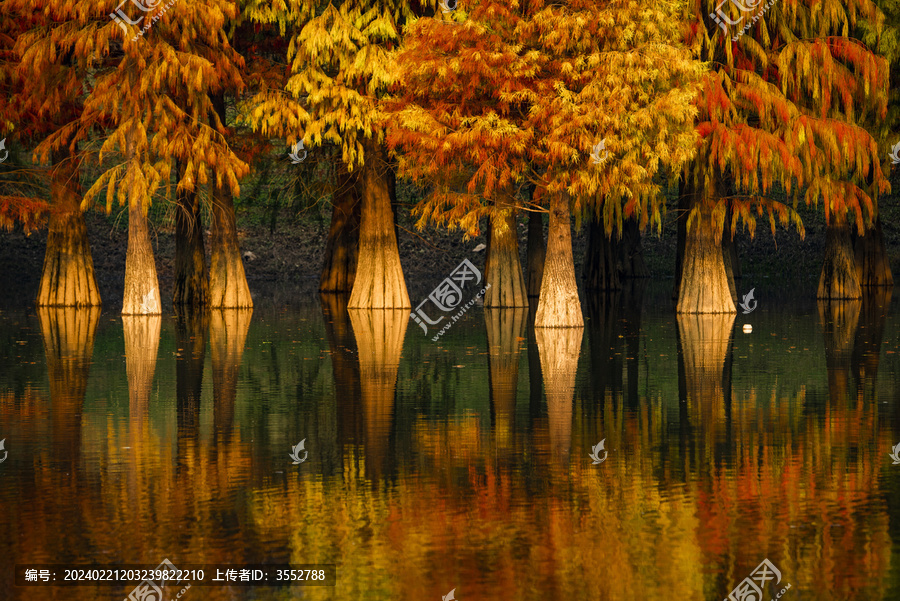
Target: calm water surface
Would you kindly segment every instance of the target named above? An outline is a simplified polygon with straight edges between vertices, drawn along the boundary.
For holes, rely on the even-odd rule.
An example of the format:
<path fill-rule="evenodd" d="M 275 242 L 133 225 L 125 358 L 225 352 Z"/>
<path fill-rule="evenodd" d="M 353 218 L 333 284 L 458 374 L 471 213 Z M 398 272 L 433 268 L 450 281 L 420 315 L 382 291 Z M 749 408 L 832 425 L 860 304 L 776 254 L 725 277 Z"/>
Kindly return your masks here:
<path fill-rule="evenodd" d="M 338 297 L 280 309 L 259 302 L 255 312 L 213 312 L 205 316 L 121 317 L 112 311 L 61 309 L 0 312 L 0 434 L 8 454 L 0 469 L 0 599 L 122 601 L 133 587 L 13 587 L 14 563 L 159 564 L 329 563 L 338 565 L 335 587 L 192 587 L 181 597 L 186 601 L 238 599 L 438 600 L 454 588 L 457 600 L 722 600 L 766 559 L 782 573 L 779 585 L 769 582 L 762 599 L 768 601 L 789 583 L 784 600 L 900 600 L 900 469 L 888 455 L 900 438 L 900 313 L 887 293 L 857 302 L 818 304 L 813 298 L 787 298 L 774 286 L 757 288 L 758 309 L 746 316 L 675 316 L 665 283 L 636 286 L 613 297 L 585 300 L 585 330 L 534 331 L 525 311 L 472 309 L 435 343 L 402 311 L 347 311 Z M 309 459 L 296 466 L 288 454 L 302 439 Z M 596 465 L 588 454 L 602 440 L 604 445 Z"/>

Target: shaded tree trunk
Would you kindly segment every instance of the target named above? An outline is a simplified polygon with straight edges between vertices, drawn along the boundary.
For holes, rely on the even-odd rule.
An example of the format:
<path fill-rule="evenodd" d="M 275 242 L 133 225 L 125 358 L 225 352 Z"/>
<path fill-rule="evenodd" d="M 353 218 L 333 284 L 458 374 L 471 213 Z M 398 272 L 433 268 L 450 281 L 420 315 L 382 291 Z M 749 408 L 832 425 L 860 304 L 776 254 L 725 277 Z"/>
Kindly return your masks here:
<path fill-rule="evenodd" d="M 526 263 L 526 278 L 527 296 L 532 297 L 539 297 L 542 277 L 546 253 L 546 249 L 543 236 L 543 221 L 542 214 L 534 211 L 528 213 L 528 229 Z"/>
<path fill-rule="evenodd" d="M 146 209 L 140 201 L 136 202 L 132 201 L 129 205 L 129 224 L 128 243 L 126 259 L 125 284 L 122 315 L 161 315 L 161 297 L 159 292 L 158 279 L 153 249 L 149 232 L 149 221 Z"/>
<path fill-rule="evenodd" d="M 686 233 L 684 253 L 677 306 L 677 313 L 737 313 L 724 263 L 721 242 L 715 238 L 715 225 L 712 206 L 706 200 L 698 200 L 693 209 L 697 213 Z"/>
<path fill-rule="evenodd" d="M 369 142 L 366 147 L 365 162 L 361 169 L 360 181 L 362 198 L 361 221 L 357 270 L 349 302 L 349 308 L 411 308 L 401 265 L 391 206 L 384 149 Z"/>
<path fill-rule="evenodd" d="M 185 190 L 176 193 L 175 235 L 176 239 L 174 285 L 173 302 L 174 306 L 192 306 L 197 307 L 205 305 L 209 298 L 209 282 L 205 259 L 205 253 L 199 196 L 196 190 L 189 191 Z"/>
<path fill-rule="evenodd" d="M 619 255 L 620 259 L 619 266 L 620 277 L 625 279 L 644 278 L 650 278 L 650 273 L 644 260 L 640 229 L 638 223 L 635 219 L 626 219 L 624 223 Z"/>
<path fill-rule="evenodd" d="M 679 185 L 679 191 L 677 211 L 677 234 L 676 253 L 675 276 L 672 298 L 677 302 L 679 297 L 682 279 L 687 233 L 687 221 L 696 193 L 693 183 L 688 181 L 683 175 Z"/>
<path fill-rule="evenodd" d="M 49 216 L 47 243 L 40 286 L 36 305 L 41 306 L 99 306 L 101 302 L 84 217 L 80 207 L 81 196 L 78 175 L 77 162 L 65 152 L 55 152 L 54 157 L 54 167 L 51 173 L 51 201 L 53 209 Z"/>
<path fill-rule="evenodd" d="M 892 275 L 885 245 L 880 216 L 876 217 L 874 227 L 866 231 L 864 236 L 856 237 L 854 243 L 855 261 L 861 287 L 879 287 L 883 286 L 892 287 L 893 283 Z"/>
<path fill-rule="evenodd" d="M 524 278 L 521 267 L 519 251 L 517 225 L 514 211 L 510 210 L 504 216 L 499 213 L 491 216 L 489 244 L 487 250 L 485 277 L 489 285 L 484 300 L 484 308 L 527 307 L 528 303 Z"/>
<path fill-rule="evenodd" d="M 359 238 L 361 218 L 361 198 L 358 181 L 358 173 L 348 173 L 344 172 L 340 174 L 339 185 L 334 195 L 332 217 L 325 250 L 324 263 L 320 279 L 319 292 L 351 292 L 355 280 L 359 248 Z"/>
<path fill-rule="evenodd" d="M 547 254 L 542 281 L 541 292 L 535 319 L 535 328 L 556 327 L 580 327 L 584 325 L 574 272 L 574 263 L 572 247 L 569 201 L 568 195 L 562 194 L 553 198 L 550 213 Z"/>
<path fill-rule="evenodd" d="M 603 223 L 595 219 L 589 219 L 587 229 L 587 242 L 583 268 L 584 287 L 588 290 L 608 291 L 621 289 L 619 266 L 619 244 L 607 235 Z"/>
<path fill-rule="evenodd" d="M 826 227 L 826 250 L 816 298 L 823 299 L 859 299 L 862 295 L 855 255 L 851 244 L 850 227 L 845 213 L 839 211 L 832 214 L 830 222 Z"/>

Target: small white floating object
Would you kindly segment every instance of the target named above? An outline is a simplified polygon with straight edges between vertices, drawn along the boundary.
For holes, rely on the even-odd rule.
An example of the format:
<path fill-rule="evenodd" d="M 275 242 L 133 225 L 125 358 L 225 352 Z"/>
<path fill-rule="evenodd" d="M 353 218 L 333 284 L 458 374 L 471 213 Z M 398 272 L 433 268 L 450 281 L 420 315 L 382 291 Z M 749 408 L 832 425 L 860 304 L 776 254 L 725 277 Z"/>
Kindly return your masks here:
<path fill-rule="evenodd" d="M 482 243 L 479 243 L 473 250 L 473 252 L 479 252 L 483 251 L 486 247 L 486 245 Z"/>
<path fill-rule="evenodd" d="M 748 334 L 752 332 L 752 325 L 750 324 L 744 324 L 743 327 L 743 333 Z"/>

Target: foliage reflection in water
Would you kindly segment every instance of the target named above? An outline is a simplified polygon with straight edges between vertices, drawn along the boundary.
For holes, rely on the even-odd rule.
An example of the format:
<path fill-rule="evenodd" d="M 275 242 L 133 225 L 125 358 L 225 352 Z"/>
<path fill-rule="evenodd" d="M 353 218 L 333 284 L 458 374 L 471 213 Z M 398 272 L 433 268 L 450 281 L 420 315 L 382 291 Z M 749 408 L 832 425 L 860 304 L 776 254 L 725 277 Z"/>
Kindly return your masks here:
<path fill-rule="evenodd" d="M 458 600 L 722 599 L 766 557 L 792 585 L 784 599 L 885 600 L 900 597 L 900 571 L 890 560 L 900 552 L 900 470 L 888 455 L 900 438 L 900 328 L 889 316 L 890 292 L 885 290 L 859 301 L 797 301 L 759 307 L 752 315 L 681 315 L 642 307 L 649 294 L 639 282 L 610 297 L 586 298 L 586 328 L 533 329 L 527 309 L 473 309 L 437 342 L 407 334 L 409 310 L 347 310 L 346 296 L 322 295 L 321 304 L 290 312 L 234 311 L 112 318 L 95 309 L 52 309 L 0 315 L 4 369 L 0 377 L 0 422 L 8 458 L 0 467 L 0 529 L 6 542 L 0 596 L 10 599 L 122 600 L 132 587 L 12 588 L 13 563 L 150 563 L 167 556 L 175 563 L 336 563 L 339 574 L 334 588 L 190 588 L 194 599 L 438 599 L 454 588 Z M 303 439 L 309 459 L 295 465 L 288 454 Z M 589 453 L 603 439 L 608 458 L 595 465 Z"/>

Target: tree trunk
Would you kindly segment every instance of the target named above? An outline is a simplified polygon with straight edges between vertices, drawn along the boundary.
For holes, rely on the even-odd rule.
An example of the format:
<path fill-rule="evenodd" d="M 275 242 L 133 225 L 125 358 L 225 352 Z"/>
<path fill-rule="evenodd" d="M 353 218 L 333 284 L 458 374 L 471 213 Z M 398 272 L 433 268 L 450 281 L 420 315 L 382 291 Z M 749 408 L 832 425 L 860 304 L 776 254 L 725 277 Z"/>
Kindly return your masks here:
<path fill-rule="evenodd" d="M 606 291 L 618 290 L 622 288 L 620 280 L 618 242 L 607 235 L 603 223 L 591 218 L 588 223 L 587 242 L 583 270 L 583 277 L 585 289 L 589 290 Z"/>
<path fill-rule="evenodd" d="M 862 295 L 858 272 L 850 235 L 850 226 L 844 212 L 834 212 L 831 221 L 826 227 L 826 250 L 816 298 L 823 299 L 859 299 Z"/>
<path fill-rule="evenodd" d="M 724 220 L 724 224 L 721 244 L 724 264 L 729 287 L 733 303 L 737 304 L 738 298 L 735 280 L 739 271 L 739 265 L 737 255 L 736 246 L 732 238 L 732 233 L 730 225 L 731 212 L 730 208 L 726 213 Z"/>
<path fill-rule="evenodd" d="M 359 253 L 356 276 L 349 301 L 349 308 L 375 308 L 394 309 L 411 307 L 400 260 L 388 185 L 384 150 L 371 143 L 366 146 L 365 163 L 361 169 L 362 202 Z"/>
<path fill-rule="evenodd" d="M 527 296 L 532 297 L 539 297 L 546 250 L 543 235 L 543 222 L 542 213 L 529 212 L 526 264 L 526 276 Z"/>
<path fill-rule="evenodd" d="M 147 211 L 141 201 L 129 203 L 129 229 L 122 315 L 161 315 L 161 299 L 153 249 L 150 238 Z"/>
<path fill-rule="evenodd" d="M 212 245 L 209 283 L 210 291 L 210 307 L 218 309 L 244 309 L 253 307 L 253 302 L 251 297 L 242 259 L 237 236 L 236 220 L 232 194 L 227 188 L 213 185 L 212 202 Z"/>
<path fill-rule="evenodd" d="M 205 259 L 205 253 L 199 196 L 196 190 L 176 192 L 175 236 L 176 240 L 173 305 L 178 306 L 189 306 L 198 307 L 206 305 L 209 298 L 209 282 Z"/>
<path fill-rule="evenodd" d="M 359 351 L 361 397 L 364 413 L 365 452 L 367 476 L 374 481 L 386 471 L 393 422 L 397 377 L 402 349 L 410 314 L 409 310 L 392 310 L 378 311 L 352 308 L 348 310 Z"/>
<path fill-rule="evenodd" d="M 210 311 L 210 350 L 213 378 L 214 415 L 213 419 L 216 439 L 228 440 L 232 433 L 238 376 L 247 335 L 252 317 L 252 310 L 244 309 L 221 309 Z"/>
<path fill-rule="evenodd" d="M 856 238 L 854 246 L 856 263 L 860 285 L 864 287 L 879 287 L 884 286 L 893 287 L 893 280 L 889 262 L 886 251 L 880 216 L 875 219 L 874 227 L 866 231 L 865 235 Z"/>
<path fill-rule="evenodd" d="M 80 207 L 81 196 L 79 188 L 77 162 L 66 154 L 54 154 L 55 165 L 51 173 L 51 200 L 53 208 L 49 216 L 48 235 L 40 287 L 36 305 L 41 306 L 97 306 L 101 304 L 84 217 Z"/>
<path fill-rule="evenodd" d="M 358 173 L 341 173 L 339 185 L 334 195 L 332 217 L 325 252 L 324 263 L 320 280 L 319 292 L 351 292 L 355 278 L 359 249 L 359 234 L 361 218 L 361 206 Z"/>
<path fill-rule="evenodd" d="M 484 308 L 495 308 L 528 307 L 528 301 L 519 255 L 518 236 L 515 214 L 510 208 L 505 215 L 498 213 L 491 217 L 491 226 L 490 243 L 487 248 L 486 269 L 485 277 L 489 286 L 484 298 Z"/>
<path fill-rule="evenodd" d="M 725 268 L 720 240 L 716 240 L 712 206 L 706 200 L 698 200 L 693 210 L 698 212 L 686 233 L 684 256 L 677 308 L 677 313 L 737 313 Z"/>
<path fill-rule="evenodd" d="M 679 297 L 682 279 L 687 234 L 687 230 L 686 226 L 689 213 L 694 201 L 694 197 L 696 193 L 695 188 L 692 183 L 686 180 L 686 176 L 682 176 L 679 186 L 679 191 L 677 213 L 677 231 L 676 254 L 675 277 L 672 299 L 677 301 Z"/>
<path fill-rule="evenodd" d="M 574 272 L 569 203 L 568 195 L 562 194 L 552 199 L 549 228 L 547 254 L 542 281 L 541 293 L 535 317 L 535 328 L 556 327 L 580 327 L 584 325 Z"/>
<path fill-rule="evenodd" d="M 619 268 L 620 278 L 626 279 L 643 278 L 650 278 L 650 273 L 644 260 L 641 238 L 641 234 L 638 223 L 635 219 L 626 219 L 623 226 L 623 235 L 619 247 Z"/>

